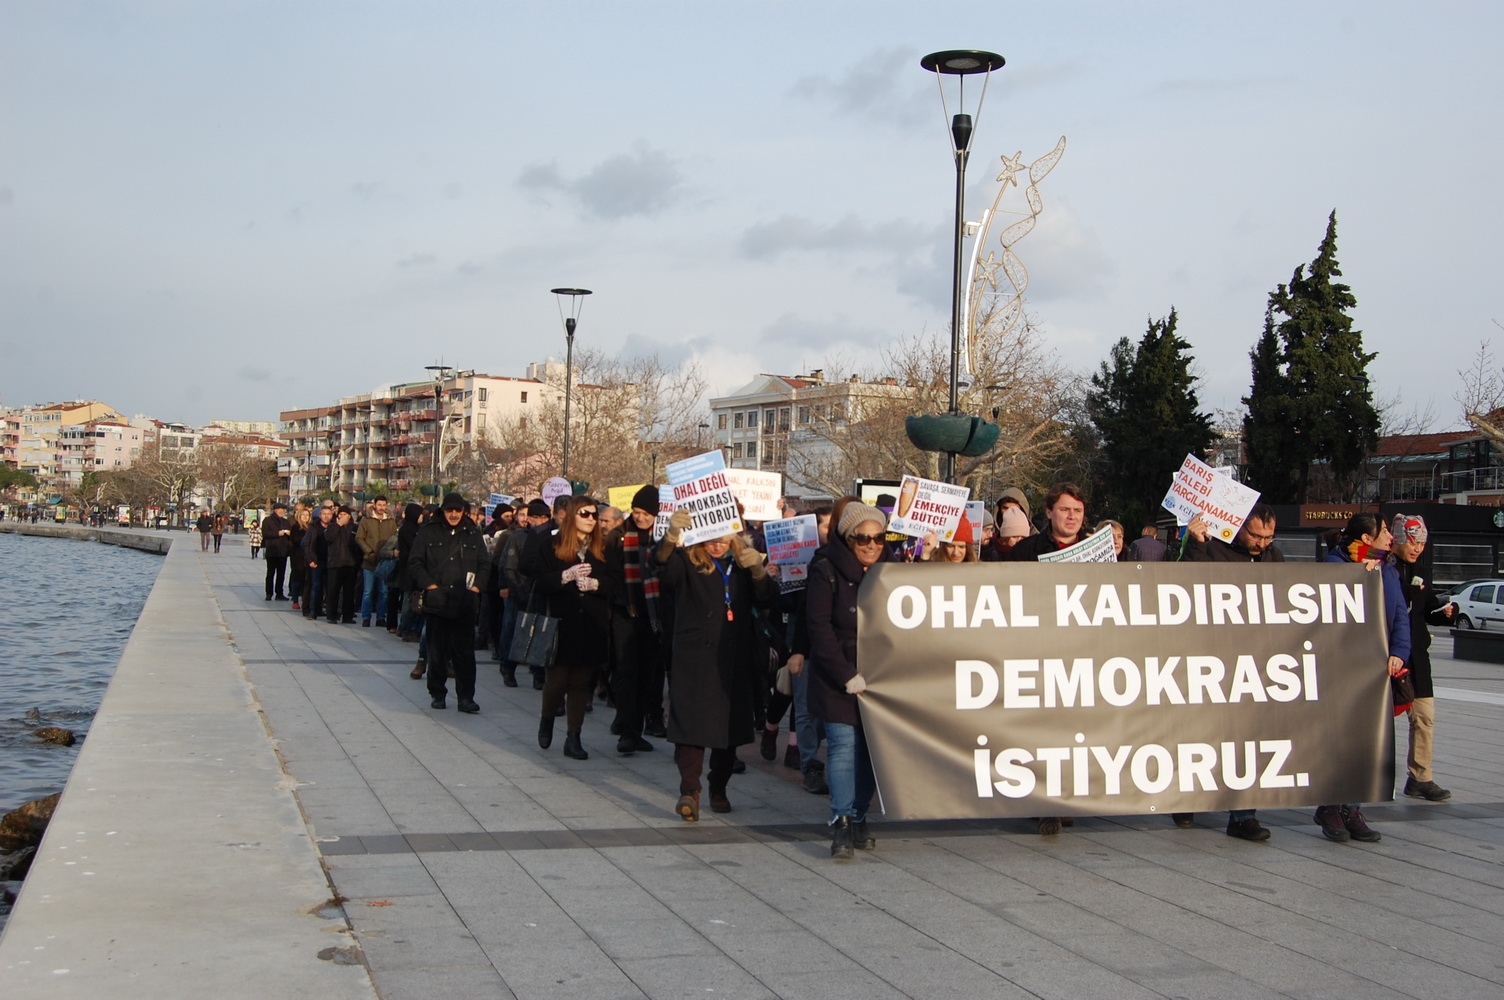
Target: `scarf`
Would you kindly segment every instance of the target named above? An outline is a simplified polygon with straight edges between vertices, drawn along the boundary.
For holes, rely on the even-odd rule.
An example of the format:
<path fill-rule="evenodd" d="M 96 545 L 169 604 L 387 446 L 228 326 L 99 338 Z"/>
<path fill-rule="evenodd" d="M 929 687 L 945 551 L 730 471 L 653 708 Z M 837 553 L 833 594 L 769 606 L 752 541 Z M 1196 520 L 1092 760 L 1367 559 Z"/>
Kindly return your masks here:
<path fill-rule="evenodd" d="M 650 625 L 655 634 L 661 631 L 658 612 L 659 582 L 655 577 L 646 577 L 644 573 L 644 550 L 642 533 L 629 529 L 622 536 L 624 574 L 629 597 L 629 605 L 634 611 L 640 607 L 645 608 Z"/>
<path fill-rule="evenodd" d="M 1344 538 L 1344 550 L 1350 562 L 1359 563 L 1373 559 L 1382 561 L 1388 555 L 1388 551 L 1368 545 L 1359 540 L 1348 540 Z"/>

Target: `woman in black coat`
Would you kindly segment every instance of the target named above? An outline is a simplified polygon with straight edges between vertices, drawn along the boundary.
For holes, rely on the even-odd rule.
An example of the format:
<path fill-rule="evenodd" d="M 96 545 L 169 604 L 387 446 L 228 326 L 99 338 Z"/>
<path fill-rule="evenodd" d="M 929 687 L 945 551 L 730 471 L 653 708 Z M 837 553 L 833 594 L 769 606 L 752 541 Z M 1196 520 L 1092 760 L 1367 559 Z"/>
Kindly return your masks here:
<path fill-rule="evenodd" d="M 829 785 L 833 858 L 850 859 L 856 849 L 873 850 L 877 844 L 867 831 L 866 817 L 876 786 L 857 701 L 866 686 L 857 661 L 857 593 L 870 566 L 892 558 L 884 543 L 886 516 L 876 508 L 857 502 L 846 505 L 841 515 L 838 534 L 822 551 L 826 558 L 811 562 L 806 592 L 806 617 L 809 641 L 809 707 L 813 716 L 825 721 L 827 749 L 826 779 Z"/>
<path fill-rule="evenodd" d="M 567 734 L 563 751 L 566 756 L 581 760 L 589 758 L 580 741 L 584 715 L 592 696 L 591 683 L 596 671 L 604 671 L 609 655 L 609 607 L 606 593 L 600 588 L 606 577 L 604 535 L 600 529 L 598 503 L 594 498 L 575 496 L 568 503 L 563 521 L 553 539 L 544 539 L 536 582 L 537 593 L 546 599 L 547 615 L 558 619 L 558 639 L 553 663 L 547 667 L 538 738 L 540 747 L 546 749 L 551 745 L 555 716 L 562 700 L 567 706 Z"/>
<path fill-rule="evenodd" d="M 397 563 L 393 576 L 394 585 L 403 595 L 397 630 L 404 641 L 417 641 L 422 624 L 412 607 L 413 602 L 410 596 L 414 591 L 408 572 L 408 560 L 419 529 L 422 523 L 423 507 L 416 502 L 408 502 L 404 509 L 403 520 L 398 529 L 396 555 Z M 416 671 L 412 676 L 421 677 L 423 671 Z"/>
<path fill-rule="evenodd" d="M 726 789 L 735 762 L 734 747 L 753 742 L 754 687 L 759 681 L 758 645 L 752 607 L 771 607 L 778 593 L 767 574 L 761 554 L 732 535 L 682 548 L 678 541 L 691 522 L 689 513 L 677 510 L 655 554 L 661 584 L 674 609 L 670 663 L 668 739 L 675 744 L 675 761 L 680 773 L 680 797 L 675 809 L 686 822 L 698 820 L 702 773 L 709 748 L 709 800 L 714 812 L 730 812 Z"/>

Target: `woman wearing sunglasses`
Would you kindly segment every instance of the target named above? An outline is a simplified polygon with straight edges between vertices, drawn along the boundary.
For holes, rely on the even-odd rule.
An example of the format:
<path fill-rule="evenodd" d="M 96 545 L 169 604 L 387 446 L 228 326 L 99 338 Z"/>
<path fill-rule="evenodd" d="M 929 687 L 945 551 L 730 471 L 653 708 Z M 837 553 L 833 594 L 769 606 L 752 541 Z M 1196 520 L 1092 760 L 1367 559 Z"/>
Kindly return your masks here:
<path fill-rule="evenodd" d="M 870 566 L 892 559 L 885 544 L 886 515 L 880 509 L 852 501 L 840 512 L 836 539 L 822 550 L 826 558 L 811 563 L 806 591 L 806 612 L 810 651 L 809 707 L 813 716 L 825 722 L 827 750 L 826 778 L 830 793 L 831 857 L 843 860 L 853 858 L 855 849 L 872 850 L 877 845 L 867 828 L 867 811 L 877 787 L 860 718 L 858 697 L 866 687 L 857 662 L 857 593 Z"/>
<path fill-rule="evenodd" d="M 546 545 L 541 557 L 537 586 L 547 602 L 547 615 L 558 619 L 558 638 L 553 664 L 547 667 L 538 737 L 540 748 L 550 748 L 556 715 L 562 701 L 566 706 L 567 735 L 562 753 L 576 760 L 589 759 L 580 739 L 585 713 L 591 698 L 591 681 L 596 672 L 606 667 L 609 647 L 609 611 L 607 597 L 600 588 L 605 576 L 604 534 L 600 531 L 597 500 L 579 495 L 568 500 L 563 520 L 551 544 Z"/>
<path fill-rule="evenodd" d="M 670 658 L 668 739 L 675 744 L 675 761 L 680 774 L 680 795 L 675 809 L 684 821 L 698 821 L 702 774 L 708 749 L 709 802 L 713 811 L 724 813 L 732 808 L 725 791 L 735 762 L 734 748 L 753 742 L 753 697 L 760 670 L 753 606 L 768 608 L 776 601 L 777 591 L 766 571 L 761 554 L 733 534 L 683 547 L 678 542 L 691 523 L 690 513 L 679 509 L 670 519 L 670 526 L 655 553 L 661 583 L 673 606 L 672 654 Z"/>

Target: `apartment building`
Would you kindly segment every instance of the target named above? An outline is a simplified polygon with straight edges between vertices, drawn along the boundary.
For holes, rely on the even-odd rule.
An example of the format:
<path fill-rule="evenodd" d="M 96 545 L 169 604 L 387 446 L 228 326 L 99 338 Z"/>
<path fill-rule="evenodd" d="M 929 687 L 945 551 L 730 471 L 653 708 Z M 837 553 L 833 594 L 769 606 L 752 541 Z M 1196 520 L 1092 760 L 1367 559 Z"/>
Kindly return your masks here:
<path fill-rule="evenodd" d="M 913 395 L 911 391 L 892 378 L 871 382 L 855 377 L 828 381 L 823 370 L 816 370 L 801 376 L 762 374 L 730 394 L 710 399 L 712 427 L 715 442 L 722 449 L 729 467 L 776 471 L 784 474 L 791 487 L 799 487 L 800 464 L 815 461 L 836 450 L 828 435 L 861 418 L 877 404 L 889 404 L 894 398 Z"/>
<path fill-rule="evenodd" d="M 60 483 L 62 474 L 62 436 L 66 430 L 82 427 L 96 421 L 124 423 L 125 418 L 108 405 L 97 401 L 72 401 L 61 403 L 51 403 L 22 408 L 16 412 L 14 455 L 15 468 L 34 474 L 43 485 Z"/>
<path fill-rule="evenodd" d="M 380 482 L 393 491 L 407 491 L 434 480 L 435 447 L 441 473 L 462 452 L 493 439 L 496 431 L 510 422 L 521 427 L 563 399 L 564 366 L 555 362 L 528 365 L 526 377 L 497 376 L 464 369 L 450 373 L 442 380 L 391 384 L 361 395 L 343 397 L 331 406 L 284 411 L 280 415 L 280 437 L 287 445 L 277 469 L 290 496 L 301 496 L 331 491 L 349 494 Z M 597 387 L 576 385 L 575 393 L 594 391 Z"/>
<path fill-rule="evenodd" d="M 59 484 L 76 485 L 81 483 L 83 474 L 118 471 L 134 464 L 141 454 L 145 434 L 142 429 L 121 421 L 101 420 L 79 425 L 67 426 L 60 431 L 58 448 Z"/>

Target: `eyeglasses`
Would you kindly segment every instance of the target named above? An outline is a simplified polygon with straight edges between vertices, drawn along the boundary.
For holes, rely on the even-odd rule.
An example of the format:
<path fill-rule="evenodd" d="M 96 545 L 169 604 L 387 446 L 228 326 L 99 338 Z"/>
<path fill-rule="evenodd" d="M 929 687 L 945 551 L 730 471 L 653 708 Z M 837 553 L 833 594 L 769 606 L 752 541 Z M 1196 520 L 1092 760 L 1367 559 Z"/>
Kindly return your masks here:
<path fill-rule="evenodd" d="M 881 534 L 870 535 L 861 533 L 854 533 L 848 536 L 852 543 L 859 545 L 880 544 L 885 540 L 885 536 Z"/>
<path fill-rule="evenodd" d="M 577 512 L 577 516 L 589 519 L 597 519 L 597 511 L 591 510 L 583 510 Z"/>

